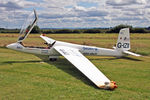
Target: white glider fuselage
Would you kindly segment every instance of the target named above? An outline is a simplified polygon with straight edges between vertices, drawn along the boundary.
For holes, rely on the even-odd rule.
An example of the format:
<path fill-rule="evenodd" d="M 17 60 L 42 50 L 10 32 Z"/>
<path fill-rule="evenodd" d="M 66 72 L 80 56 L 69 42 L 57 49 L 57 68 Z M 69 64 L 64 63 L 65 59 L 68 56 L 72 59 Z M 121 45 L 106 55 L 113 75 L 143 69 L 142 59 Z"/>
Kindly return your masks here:
<path fill-rule="evenodd" d="M 114 56 L 119 57 L 124 55 L 120 52 L 118 52 L 118 51 L 114 49 L 115 50 L 111 49 L 102 48 L 91 46 L 81 45 L 69 43 L 58 41 L 56 42 L 56 46 L 63 46 L 70 47 L 76 49 L 78 49 L 83 55 L 90 56 L 88 55 L 93 56 L 91 55 L 96 56 Z"/>
<path fill-rule="evenodd" d="M 102 48 L 91 46 L 81 45 L 70 43 L 58 41 L 56 41 L 54 45 L 51 47 L 50 48 L 46 47 L 47 48 L 41 47 L 28 47 L 22 45 L 22 44 L 15 42 L 17 43 L 13 43 L 7 46 L 7 48 L 8 48 L 19 51 L 29 53 L 41 55 L 54 56 L 61 56 L 60 53 L 57 52 L 53 47 L 57 46 L 61 46 L 70 47 L 76 49 L 78 49 L 83 55 L 88 56 L 111 56 L 120 57 L 124 55 L 121 51 L 119 52 L 118 50 L 114 49 L 110 49 Z"/>

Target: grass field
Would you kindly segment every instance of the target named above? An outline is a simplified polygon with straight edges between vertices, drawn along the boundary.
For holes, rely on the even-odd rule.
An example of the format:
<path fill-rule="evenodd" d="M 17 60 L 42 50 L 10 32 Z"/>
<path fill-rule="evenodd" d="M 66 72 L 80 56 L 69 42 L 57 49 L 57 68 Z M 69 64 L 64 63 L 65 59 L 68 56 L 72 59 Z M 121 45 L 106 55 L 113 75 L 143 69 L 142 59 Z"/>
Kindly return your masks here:
<path fill-rule="evenodd" d="M 0 100 L 27 100 L 29 99 L 34 100 L 71 100 L 69 99 L 78 100 L 149 100 L 150 98 L 150 38 L 150 34 L 135 34 L 131 35 L 131 43 L 132 47 L 131 51 L 145 55 L 142 57 L 138 57 L 138 58 L 131 56 L 121 59 L 117 59 L 113 57 L 93 57 L 95 56 L 88 57 L 92 63 L 98 67 L 108 78 L 117 82 L 118 87 L 115 91 L 110 91 L 99 89 L 83 75 L 71 64 L 67 60 L 62 57 L 56 62 L 50 62 L 47 60 L 43 60 L 34 55 L 15 51 L 7 49 L 3 47 L 10 43 L 16 42 L 18 35 L 14 34 L 0 34 L 0 94 Z M 58 40 L 61 40 L 74 43 L 92 45 L 102 47 L 111 48 L 116 42 L 117 38 L 117 34 L 69 34 L 57 35 L 53 34 L 48 36 Z M 31 35 L 25 41 L 25 45 L 43 45 L 43 40 L 39 38 L 39 35 Z"/>

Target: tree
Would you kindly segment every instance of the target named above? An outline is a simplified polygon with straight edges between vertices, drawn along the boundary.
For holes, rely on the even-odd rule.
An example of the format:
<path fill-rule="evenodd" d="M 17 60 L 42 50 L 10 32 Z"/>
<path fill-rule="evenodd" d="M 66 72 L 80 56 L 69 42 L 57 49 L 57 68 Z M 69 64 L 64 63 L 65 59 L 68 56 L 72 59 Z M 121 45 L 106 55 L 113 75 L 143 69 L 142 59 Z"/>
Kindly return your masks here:
<path fill-rule="evenodd" d="M 84 33 L 101 33 L 100 29 L 86 29 L 85 28 Z"/>
<path fill-rule="evenodd" d="M 74 29 L 72 33 L 81 33 L 81 30 L 77 29 Z"/>
<path fill-rule="evenodd" d="M 128 25 L 121 24 L 121 25 L 116 26 L 113 28 L 112 28 L 108 31 L 106 32 L 109 33 L 119 33 L 120 29 L 124 28 L 128 28 L 132 29 L 132 26 Z"/>
<path fill-rule="evenodd" d="M 5 30 L 5 28 L 0 28 L 0 30 Z"/>
<path fill-rule="evenodd" d="M 54 33 L 52 29 L 48 29 L 46 30 L 42 30 L 42 33 L 47 33 L 45 34 Z"/>
<path fill-rule="evenodd" d="M 136 33 L 148 33 L 149 31 L 144 28 L 134 28 L 129 32 Z"/>
<path fill-rule="evenodd" d="M 32 30 L 31 33 L 40 33 L 40 28 L 36 25 L 35 25 Z"/>
<path fill-rule="evenodd" d="M 55 33 L 72 33 L 72 30 L 68 29 L 58 29 L 60 30 L 56 30 Z"/>

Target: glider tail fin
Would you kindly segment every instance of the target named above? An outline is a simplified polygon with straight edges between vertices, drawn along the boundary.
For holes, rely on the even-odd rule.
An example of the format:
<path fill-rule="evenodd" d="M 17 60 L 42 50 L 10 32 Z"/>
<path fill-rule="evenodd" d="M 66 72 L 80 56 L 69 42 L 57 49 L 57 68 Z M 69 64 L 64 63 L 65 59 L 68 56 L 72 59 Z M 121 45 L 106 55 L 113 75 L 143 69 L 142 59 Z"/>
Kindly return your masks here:
<path fill-rule="evenodd" d="M 123 53 L 129 55 L 138 56 L 142 56 L 140 55 L 129 51 L 127 51 L 131 49 L 130 42 L 130 35 L 129 28 L 124 28 L 120 30 L 117 43 L 115 49 L 122 52 Z"/>
<path fill-rule="evenodd" d="M 129 28 L 124 28 L 120 30 L 117 43 L 116 45 L 116 49 L 120 51 L 126 51 L 130 50 L 131 46 L 130 48 L 130 35 Z"/>

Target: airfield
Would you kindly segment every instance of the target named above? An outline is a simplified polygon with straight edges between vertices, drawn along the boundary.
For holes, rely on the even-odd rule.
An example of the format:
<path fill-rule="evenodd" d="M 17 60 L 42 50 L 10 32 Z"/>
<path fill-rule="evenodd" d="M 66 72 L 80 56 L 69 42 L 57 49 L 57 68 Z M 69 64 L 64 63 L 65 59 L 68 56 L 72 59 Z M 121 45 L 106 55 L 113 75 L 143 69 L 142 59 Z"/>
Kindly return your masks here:
<path fill-rule="evenodd" d="M 42 100 L 71 100 L 69 99 L 78 100 L 150 100 L 150 34 L 131 34 L 131 51 L 143 55 L 142 57 L 136 57 L 130 56 L 119 59 L 112 57 L 103 57 L 88 56 L 87 58 L 110 79 L 114 81 L 118 84 L 118 88 L 113 91 L 99 89 L 71 64 L 67 60 L 62 57 L 55 62 L 50 62 L 45 58 L 38 57 L 34 55 L 15 51 L 5 48 L 6 45 L 11 43 L 16 42 L 17 38 L 18 38 L 18 34 L 0 34 L 0 100 L 21 100 L 25 99 L 25 100 L 29 99 Z M 69 42 L 74 43 L 94 46 L 108 48 L 112 48 L 114 44 L 115 44 L 117 40 L 118 34 L 50 34 L 46 36 L 53 38 L 57 40 Z M 43 46 L 44 41 L 40 38 L 40 34 L 31 34 L 25 41 L 24 45 L 35 46 Z"/>

